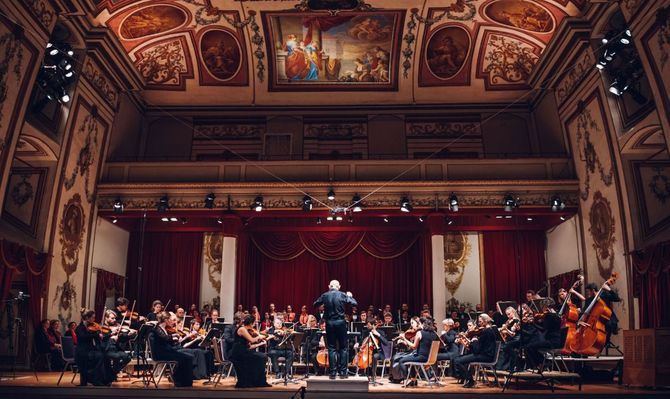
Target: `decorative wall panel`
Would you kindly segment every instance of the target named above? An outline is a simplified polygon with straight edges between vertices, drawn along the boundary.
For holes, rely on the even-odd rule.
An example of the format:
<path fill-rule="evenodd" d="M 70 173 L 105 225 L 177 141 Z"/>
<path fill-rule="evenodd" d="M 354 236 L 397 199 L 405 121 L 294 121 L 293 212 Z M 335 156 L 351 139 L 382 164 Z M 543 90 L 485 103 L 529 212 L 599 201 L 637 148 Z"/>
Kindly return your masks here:
<path fill-rule="evenodd" d="M 476 305 L 482 303 L 481 290 L 481 281 L 479 241 L 479 235 L 475 232 L 462 232 L 457 231 L 447 233 L 444 237 L 444 267 L 446 298 L 446 310 L 457 308 L 461 304 L 474 309 Z"/>
<path fill-rule="evenodd" d="M 205 303 L 214 304 L 218 307 L 220 297 L 223 257 L 223 233 L 204 233 L 201 279 L 201 294 L 199 307 Z"/>
<path fill-rule="evenodd" d="M 12 168 L 9 176 L 2 213 L 2 218 L 22 231 L 34 238 L 37 230 L 46 177 L 48 172 L 48 168 L 41 168 L 24 167 L 20 168 Z"/>
<path fill-rule="evenodd" d="M 638 161 L 631 163 L 635 177 L 635 190 L 637 195 L 639 207 L 638 214 L 641 224 L 644 236 L 647 237 L 667 227 L 670 223 L 670 162 L 651 162 Z"/>

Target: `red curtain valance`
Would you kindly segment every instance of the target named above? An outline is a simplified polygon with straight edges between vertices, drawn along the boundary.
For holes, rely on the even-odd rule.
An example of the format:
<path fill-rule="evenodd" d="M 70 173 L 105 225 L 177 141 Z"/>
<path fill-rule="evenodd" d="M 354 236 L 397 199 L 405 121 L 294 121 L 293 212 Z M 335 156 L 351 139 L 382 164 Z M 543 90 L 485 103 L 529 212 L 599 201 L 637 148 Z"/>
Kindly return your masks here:
<path fill-rule="evenodd" d="M 420 232 L 391 232 L 337 231 L 332 232 L 326 231 L 315 231 L 313 232 L 285 232 L 255 233 L 251 234 L 251 240 L 261 253 L 272 260 L 281 261 L 293 260 L 307 251 L 319 259 L 326 261 L 334 261 L 344 259 L 359 247 L 373 257 L 380 259 L 392 259 L 403 255 L 419 238 Z"/>
<path fill-rule="evenodd" d="M 650 246 L 643 251 L 636 251 L 632 253 L 633 273 L 633 284 L 635 295 L 639 298 L 640 328 L 670 327 L 670 313 L 668 309 L 670 305 L 670 240 Z"/>
<path fill-rule="evenodd" d="M 4 239 L 0 241 L 0 299 L 6 299 L 9 293 L 14 273 L 26 273 L 27 292 L 31 295 L 29 302 L 30 316 L 34 326 L 38 325 L 41 317 L 41 300 L 45 296 L 45 292 L 51 258 L 47 253 L 40 253 L 31 248 Z"/>

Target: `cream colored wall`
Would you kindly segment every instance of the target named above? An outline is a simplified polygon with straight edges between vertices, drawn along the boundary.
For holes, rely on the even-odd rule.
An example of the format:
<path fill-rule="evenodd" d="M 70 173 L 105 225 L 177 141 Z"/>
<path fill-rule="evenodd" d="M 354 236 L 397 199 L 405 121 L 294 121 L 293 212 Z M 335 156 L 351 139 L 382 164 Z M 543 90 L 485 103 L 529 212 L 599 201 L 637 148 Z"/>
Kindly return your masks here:
<path fill-rule="evenodd" d="M 130 233 L 103 218 L 97 217 L 95 227 L 93 249 L 91 267 L 98 269 L 102 269 L 125 277 L 126 273 L 127 256 Z M 89 307 L 93 307 L 96 293 L 96 286 L 97 270 L 92 270 L 87 274 L 92 277 L 89 285 L 90 289 L 87 303 Z"/>
<path fill-rule="evenodd" d="M 546 265 L 547 277 L 550 278 L 557 275 L 577 269 L 582 269 L 582 258 L 580 242 L 579 229 L 577 217 L 576 216 L 569 219 L 547 232 Z"/>

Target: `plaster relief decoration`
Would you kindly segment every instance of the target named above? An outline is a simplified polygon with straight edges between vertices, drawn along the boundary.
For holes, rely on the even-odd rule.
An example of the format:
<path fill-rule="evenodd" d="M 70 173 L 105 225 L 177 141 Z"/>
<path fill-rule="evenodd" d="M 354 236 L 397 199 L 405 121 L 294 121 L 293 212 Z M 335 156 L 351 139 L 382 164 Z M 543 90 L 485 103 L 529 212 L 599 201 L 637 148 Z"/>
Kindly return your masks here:
<path fill-rule="evenodd" d="M 670 111 L 670 6 L 657 10 L 655 23 L 644 35 L 642 41 L 644 50 L 646 55 L 649 60 L 653 75 L 653 80 L 649 79 L 652 85 L 655 81 L 658 86 L 659 93 L 658 97 L 662 98 L 662 104 L 665 111 L 659 110 L 659 115 L 665 115 L 667 121 L 667 116 Z"/>
<path fill-rule="evenodd" d="M 452 302 L 477 304 L 481 302 L 479 246 L 479 237 L 477 233 L 455 231 L 444 234 L 444 265 L 445 287 L 449 294 L 447 301 L 447 308 Z"/>
<path fill-rule="evenodd" d="M 224 124 L 210 124 L 196 125 L 194 128 L 194 139 L 200 139 L 204 140 L 213 139 L 259 139 L 265 134 L 266 128 L 266 124 L 246 124 L 235 122 Z"/>
<path fill-rule="evenodd" d="M 481 127 L 479 122 L 446 122 L 442 121 L 434 122 L 420 122 L 406 122 L 406 135 L 410 137 L 450 137 L 475 136 L 481 137 Z"/>
<path fill-rule="evenodd" d="M 165 39 L 155 42 L 141 48 L 134 53 L 136 58 L 135 65 L 145 81 L 147 88 L 160 89 L 184 90 L 186 83 L 185 79 L 194 77 L 188 47 L 186 41 L 183 36 Z"/>
<path fill-rule="evenodd" d="M 566 72 L 564 76 L 558 81 L 555 92 L 559 106 L 566 102 L 574 91 L 581 83 L 589 73 L 593 71 L 593 66 L 595 62 L 592 50 L 588 48 L 585 48 L 576 58 L 573 62 L 570 63 L 571 67 Z"/>
<path fill-rule="evenodd" d="M 56 14 L 52 6 L 48 0 L 21 0 L 22 2 L 28 9 L 44 31 L 50 33 L 55 22 L 56 18 Z"/>
<path fill-rule="evenodd" d="M 638 208 L 639 218 L 644 237 L 646 237 L 664 229 L 670 222 L 670 162 L 664 161 L 648 161 L 644 162 L 638 161 L 633 163 L 633 169 L 635 177 L 635 189 L 639 204 Z"/>
<path fill-rule="evenodd" d="M 307 138 L 331 139 L 342 138 L 354 138 L 367 137 L 367 124 L 363 123 L 304 123 L 304 137 Z"/>
<path fill-rule="evenodd" d="M 334 15 L 327 12 L 263 12 L 262 16 L 270 60 L 270 90 L 282 91 L 329 90 L 396 90 L 400 39 L 405 10 L 385 10 L 383 11 L 342 11 Z"/>
<path fill-rule="evenodd" d="M 591 137 L 598 138 L 606 134 L 602 126 L 603 122 L 600 117 L 598 121 L 593 117 L 590 109 L 586 108 L 576 117 L 576 130 L 577 150 L 580 158 L 583 162 L 584 170 L 580 192 L 580 196 L 582 200 L 586 200 L 589 196 L 591 188 L 591 176 L 597 172 L 599 178 L 605 186 L 611 186 L 613 181 L 614 171 L 611 159 L 603 161 L 592 140 Z M 605 166 L 607 162 L 609 167 Z"/>
<path fill-rule="evenodd" d="M 487 31 L 482 42 L 487 43 L 482 46 L 477 74 L 479 78 L 483 78 L 487 89 L 491 90 L 528 89 L 527 82 L 534 67 L 538 60 L 543 48 L 535 43 L 512 34 L 508 33 Z"/>
<path fill-rule="evenodd" d="M 77 144 L 82 143 L 77 155 L 76 162 L 73 168 L 70 172 L 65 174 L 64 187 L 68 192 L 75 185 L 78 175 L 84 179 L 84 187 L 86 199 L 89 203 L 93 202 L 95 190 L 96 177 L 97 169 L 95 165 L 98 160 L 100 152 L 100 128 L 96 118 L 97 112 L 94 108 L 85 118 L 74 134 L 74 139 Z"/>
<path fill-rule="evenodd" d="M 646 2 L 646 0 L 620 0 L 620 7 L 623 14 L 627 21 L 631 21 L 637 14 L 637 13 L 642 7 Z"/>
<path fill-rule="evenodd" d="M 108 73 L 103 73 L 97 64 L 89 57 L 87 57 L 84 67 L 82 69 L 82 76 L 86 78 L 97 90 L 97 91 L 113 109 L 116 109 L 118 102 L 118 88 L 108 80 Z"/>
<path fill-rule="evenodd" d="M 223 248 L 223 234 L 219 233 L 205 233 L 203 244 L 203 263 L 201 285 L 201 303 L 212 303 L 217 302 L 220 294 L 221 286 L 221 280 Z"/>
<path fill-rule="evenodd" d="M 66 281 L 57 287 L 53 301 L 54 304 L 58 304 L 58 311 L 59 317 L 70 320 L 72 316 L 72 306 L 77 297 L 77 288 L 71 280 L 71 276 L 77 271 L 80 259 L 80 252 L 83 247 L 83 242 L 85 230 L 85 215 L 80 195 L 75 193 L 65 205 L 59 225 L 57 230 L 58 240 L 61 246 L 60 254 L 61 266 L 66 276 Z"/>
<path fill-rule="evenodd" d="M 600 276 L 604 279 L 608 278 L 614 270 L 614 257 L 613 248 L 615 240 L 615 222 L 610 201 L 604 197 L 600 191 L 595 191 L 593 201 L 589 213 L 589 219 L 590 225 L 589 230 L 593 243 L 593 247 L 597 254 L 596 260 Z"/>
<path fill-rule="evenodd" d="M 34 237 L 36 233 L 41 206 L 42 195 L 48 170 L 47 168 L 12 168 L 8 181 L 6 198 L 3 204 L 2 218 L 19 229 Z"/>

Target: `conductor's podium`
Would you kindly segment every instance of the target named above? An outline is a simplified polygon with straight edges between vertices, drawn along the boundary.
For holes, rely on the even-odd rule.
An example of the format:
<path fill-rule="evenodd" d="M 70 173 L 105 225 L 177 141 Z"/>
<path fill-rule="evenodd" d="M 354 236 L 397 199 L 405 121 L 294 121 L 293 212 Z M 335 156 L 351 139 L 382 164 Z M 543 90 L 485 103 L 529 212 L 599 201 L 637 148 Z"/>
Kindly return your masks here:
<path fill-rule="evenodd" d="M 367 377 L 350 377 L 346 379 L 339 379 L 339 378 L 332 380 L 327 376 L 312 376 L 307 379 L 307 385 L 306 389 L 310 392 L 368 392 L 368 386 L 369 386 Z"/>

